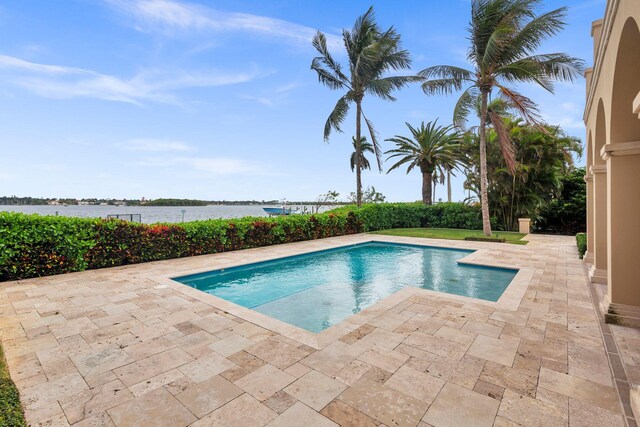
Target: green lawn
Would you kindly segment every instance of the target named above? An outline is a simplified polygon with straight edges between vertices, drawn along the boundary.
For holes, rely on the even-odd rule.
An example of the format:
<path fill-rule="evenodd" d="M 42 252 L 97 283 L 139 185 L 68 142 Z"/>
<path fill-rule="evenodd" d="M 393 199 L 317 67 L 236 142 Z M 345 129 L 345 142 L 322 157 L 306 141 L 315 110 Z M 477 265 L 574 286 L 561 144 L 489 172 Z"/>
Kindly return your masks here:
<path fill-rule="evenodd" d="M 15 427 L 27 427 L 24 418 L 23 410 L 20 403 L 18 391 L 9 375 L 2 348 L 0 345 L 0 426 Z"/>
<path fill-rule="evenodd" d="M 463 240 L 467 237 L 484 237 L 482 231 L 473 230 L 453 229 L 425 228 L 406 228 L 404 229 L 393 229 L 376 231 L 370 233 L 375 234 L 410 237 L 433 238 L 440 239 Z M 506 239 L 506 243 L 525 245 L 529 242 L 520 240 L 525 234 L 510 232 L 494 232 L 492 237 Z"/>

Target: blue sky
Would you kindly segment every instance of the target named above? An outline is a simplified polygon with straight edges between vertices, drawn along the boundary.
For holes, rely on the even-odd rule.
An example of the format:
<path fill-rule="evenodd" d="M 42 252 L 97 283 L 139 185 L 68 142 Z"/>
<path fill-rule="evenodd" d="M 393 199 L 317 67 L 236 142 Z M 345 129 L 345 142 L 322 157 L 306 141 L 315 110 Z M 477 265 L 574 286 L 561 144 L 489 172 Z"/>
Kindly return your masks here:
<path fill-rule="evenodd" d="M 348 163 L 356 119 L 350 115 L 343 128 L 346 133 L 333 135 L 329 144 L 323 142 L 322 133 L 325 120 L 340 94 L 320 85 L 309 66 L 315 54 L 309 42 L 317 28 L 326 33 L 338 59 L 344 62 L 338 35 L 371 5 L 371 1 L 338 1 L 72 0 L 23 0 L 0 3 L 0 117 L 2 164 L 0 171 L 0 195 L 75 197 L 243 199 L 311 199 L 333 188 L 345 196 L 356 186 Z M 437 64 L 465 65 L 466 33 L 470 7 L 469 0 L 423 1 L 373 2 L 379 23 L 385 28 L 394 24 L 413 57 L 413 72 Z M 394 104 L 365 97 L 364 108 L 383 139 L 406 132 L 405 121 L 414 125 L 440 117 L 441 124 L 450 122 L 455 97 L 426 97 L 416 85 L 398 92 Z M 591 21 L 602 17 L 606 0 L 545 1 L 543 10 L 569 6 L 567 29 L 542 47 L 541 52 L 566 52 L 592 63 Z M 555 96 L 533 87 L 520 88 L 539 103 L 546 121 L 563 126 L 568 133 L 583 138 L 584 80 L 558 85 Z M 375 171 L 363 173 L 364 185 L 373 185 L 393 202 L 420 199 L 419 172 L 380 174 Z M 454 182 L 454 200 L 464 198 L 460 178 Z M 439 187 L 437 197 L 445 197 L 444 187 Z"/>

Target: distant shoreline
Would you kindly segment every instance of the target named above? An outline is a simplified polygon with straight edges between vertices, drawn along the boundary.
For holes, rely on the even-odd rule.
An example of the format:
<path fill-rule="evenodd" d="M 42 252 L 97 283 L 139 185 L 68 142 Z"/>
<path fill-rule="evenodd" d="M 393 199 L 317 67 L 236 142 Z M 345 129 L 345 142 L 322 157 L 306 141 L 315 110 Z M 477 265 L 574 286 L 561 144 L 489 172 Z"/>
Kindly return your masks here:
<path fill-rule="evenodd" d="M 107 199 L 87 198 L 83 199 L 61 198 L 39 198 L 7 196 L 0 198 L 0 206 L 116 206 L 183 207 L 218 206 L 281 206 L 284 202 L 280 200 L 270 200 L 266 201 L 248 200 L 231 201 L 223 200 L 214 200 L 210 201 L 193 199 L 154 199 L 150 200 L 140 199 Z M 286 205 L 316 205 L 318 201 L 286 201 Z M 340 206 L 346 203 L 331 203 L 325 202 L 323 205 Z"/>
<path fill-rule="evenodd" d="M 244 205 L 236 204 L 228 204 L 224 205 L 188 206 L 151 206 L 139 205 L 135 206 L 121 205 L 0 205 L 0 214 L 7 212 L 14 212 L 26 214 L 35 214 L 45 216 L 63 216 L 85 218 L 106 218 L 111 215 L 140 215 L 140 221 L 144 223 L 178 223 L 191 221 L 224 218 L 261 217 L 268 216 L 264 209 L 269 205 L 263 204 Z M 287 204 L 293 209 L 302 212 L 310 212 L 316 209 L 317 205 L 301 205 Z M 320 211 L 330 210 L 337 206 L 321 206 Z M 275 204 L 270 207 L 281 207 Z"/>
<path fill-rule="evenodd" d="M 169 204 L 122 204 L 121 205 L 115 204 L 48 204 L 49 203 L 41 204 L 0 203 L 0 206 L 57 206 L 61 207 L 68 206 L 115 206 L 144 207 L 190 207 L 213 206 L 259 206 L 282 205 L 282 202 L 263 202 L 248 203 L 244 202 L 226 202 L 224 203 L 190 204 L 171 205 Z M 306 201 L 289 201 L 285 204 L 289 206 L 296 205 L 314 205 L 318 202 Z M 323 203 L 324 206 L 342 206 L 349 203 L 341 202 L 343 203 Z"/>

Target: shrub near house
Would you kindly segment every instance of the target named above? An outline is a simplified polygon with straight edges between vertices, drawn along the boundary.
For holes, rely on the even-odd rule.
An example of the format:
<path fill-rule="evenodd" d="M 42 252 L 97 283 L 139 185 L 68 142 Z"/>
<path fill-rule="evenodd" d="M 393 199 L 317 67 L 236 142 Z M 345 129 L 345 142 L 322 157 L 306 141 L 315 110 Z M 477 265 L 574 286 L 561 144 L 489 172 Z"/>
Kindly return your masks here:
<path fill-rule="evenodd" d="M 393 228 L 423 227 L 477 229 L 481 227 L 479 208 L 455 203 L 446 203 L 430 206 L 419 203 L 363 205 L 360 209 L 350 206 L 315 215 L 295 215 L 271 218 L 258 218 L 218 219 L 177 224 L 156 224 L 150 225 L 114 220 L 70 218 L 66 217 L 30 215 L 15 213 L 0 213 L 0 281 L 22 279 L 84 270 L 229 251 Z"/>

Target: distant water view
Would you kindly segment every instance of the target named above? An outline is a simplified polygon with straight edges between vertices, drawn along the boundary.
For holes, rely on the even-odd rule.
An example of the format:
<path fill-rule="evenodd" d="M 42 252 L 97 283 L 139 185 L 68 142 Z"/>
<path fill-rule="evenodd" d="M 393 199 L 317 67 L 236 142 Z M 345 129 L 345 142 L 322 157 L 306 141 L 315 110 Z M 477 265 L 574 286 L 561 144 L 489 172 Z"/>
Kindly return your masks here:
<path fill-rule="evenodd" d="M 29 214 L 54 215 L 89 218 L 94 217 L 106 218 L 109 214 L 140 214 L 142 222 L 146 223 L 167 222 L 182 222 L 184 209 L 184 222 L 189 221 L 222 218 L 235 218 L 247 216 L 267 216 L 262 208 L 268 205 L 221 205 L 199 206 L 171 206 L 167 207 L 157 206 L 117 206 L 83 205 L 54 206 L 44 205 L 0 205 L 0 211 L 20 212 Z M 310 205 L 306 209 L 311 210 Z"/>

